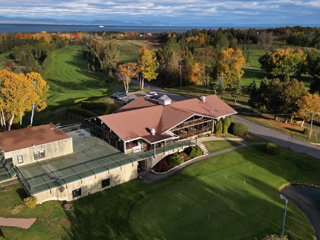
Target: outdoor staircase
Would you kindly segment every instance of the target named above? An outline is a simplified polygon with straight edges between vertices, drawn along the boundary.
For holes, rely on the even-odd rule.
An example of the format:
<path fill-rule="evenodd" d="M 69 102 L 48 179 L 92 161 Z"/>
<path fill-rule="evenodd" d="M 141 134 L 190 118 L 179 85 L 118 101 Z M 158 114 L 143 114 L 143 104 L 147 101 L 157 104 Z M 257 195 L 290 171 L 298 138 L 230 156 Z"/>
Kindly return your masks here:
<path fill-rule="evenodd" d="M 208 151 L 205 146 L 201 143 L 198 144 L 198 145 L 204 152 L 204 154 L 208 154 Z"/>
<path fill-rule="evenodd" d="M 12 161 L 12 159 L 6 159 L 4 158 L 4 154 L 1 150 L 0 153 L 0 182 L 10 180 L 16 176 L 16 174 Z"/>

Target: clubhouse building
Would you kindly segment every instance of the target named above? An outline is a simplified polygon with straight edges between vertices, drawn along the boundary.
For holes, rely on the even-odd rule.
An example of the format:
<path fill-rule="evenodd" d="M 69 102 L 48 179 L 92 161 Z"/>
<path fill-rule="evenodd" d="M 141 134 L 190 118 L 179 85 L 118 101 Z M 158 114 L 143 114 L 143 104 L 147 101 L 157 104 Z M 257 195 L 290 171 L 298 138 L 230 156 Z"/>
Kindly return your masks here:
<path fill-rule="evenodd" d="M 51 124 L 0 133 L 0 183 L 17 177 L 28 194 L 36 197 L 39 203 L 50 200 L 73 200 L 93 193 L 137 178 L 141 172 L 147 171 L 158 163 L 161 159 L 174 152 L 181 151 L 185 148 L 196 144 L 195 137 L 200 134 L 214 133 L 215 121 L 237 113 L 214 94 L 209 96 L 172 103 L 170 98 L 163 96 L 158 100 L 142 97 L 138 98 L 112 114 L 95 117 L 88 119 L 88 128 L 81 129 L 79 125 L 74 126 L 60 127 Z"/>

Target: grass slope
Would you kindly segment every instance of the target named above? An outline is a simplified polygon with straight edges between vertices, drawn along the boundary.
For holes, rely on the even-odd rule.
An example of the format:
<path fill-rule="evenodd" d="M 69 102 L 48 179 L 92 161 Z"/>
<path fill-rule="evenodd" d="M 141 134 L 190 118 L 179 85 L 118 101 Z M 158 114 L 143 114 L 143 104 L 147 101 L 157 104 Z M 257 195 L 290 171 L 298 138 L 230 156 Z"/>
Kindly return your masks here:
<path fill-rule="evenodd" d="M 50 88 L 49 91 L 49 97 L 47 102 L 48 106 L 44 111 L 37 114 L 37 120 L 42 119 L 53 118 L 60 115 L 65 111 L 64 108 L 68 106 L 73 106 L 75 99 L 101 95 L 109 93 L 121 85 L 117 83 L 116 86 L 109 85 L 96 73 L 86 70 L 88 65 L 87 60 L 82 55 L 82 47 L 78 46 L 68 46 L 68 47 L 52 52 L 52 63 L 46 74 L 43 76 Z"/>
<path fill-rule="evenodd" d="M 146 184 L 139 180 L 135 180 L 72 202 L 74 209 L 66 214 L 62 210 L 60 203 L 53 201 L 44 203 L 33 210 L 24 209 L 14 217 L 38 217 L 36 223 L 27 231 L 14 228 L 1 227 L 6 239 L 44 239 L 48 239 L 218 239 L 262 239 L 265 234 L 275 233 L 280 234 L 284 207 L 284 202 L 279 197 L 278 189 L 282 184 L 292 181 L 298 181 L 320 183 L 320 167 L 318 161 L 285 149 L 279 156 L 266 155 L 263 151 L 263 146 L 255 146 L 231 152 L 196 163 L 182 170 L 169 178 L 150 184 Z M 289 202 L 286 223 L 286 229 L 290 229 L 301 239 L 305 240 L 312 239 L 313 232 L 309 223 L 302 213 Z M 1 190 L 0 197 L 2 203 L 0 207 L 0 215 L 6 217 L 11 216 L 10 209 L 14 204 L 21 201 L 17 192 L 18 184 Z"/>

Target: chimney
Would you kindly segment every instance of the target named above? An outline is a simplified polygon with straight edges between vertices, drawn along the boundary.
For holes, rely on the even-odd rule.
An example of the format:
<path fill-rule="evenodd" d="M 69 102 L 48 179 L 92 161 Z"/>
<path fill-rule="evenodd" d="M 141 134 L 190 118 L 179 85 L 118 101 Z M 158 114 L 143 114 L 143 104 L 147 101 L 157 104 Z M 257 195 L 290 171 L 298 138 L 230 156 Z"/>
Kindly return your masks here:
<path fill-rule="evenodd" d="M 152 128 L 150 129 L 151 135 L 155 135 L 156 131 L 155 133 L 155 128 Z"/>
<path fill-rule="evenodd" d="M 201 98 L 200 98 L 203 103 L 206 103 L 206 97 L 205 96 L 201 96 Z"/>

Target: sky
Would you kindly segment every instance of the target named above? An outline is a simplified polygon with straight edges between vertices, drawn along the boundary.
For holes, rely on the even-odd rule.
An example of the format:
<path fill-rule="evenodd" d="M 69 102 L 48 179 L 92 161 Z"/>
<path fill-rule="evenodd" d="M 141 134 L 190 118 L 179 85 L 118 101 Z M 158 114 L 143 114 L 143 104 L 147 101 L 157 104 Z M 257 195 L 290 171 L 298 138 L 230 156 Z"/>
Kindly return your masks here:
<path fill-rule="evenodd" d="M 0 16 L 9 17 L 23 17 L 36 19 L 41 18 L 50 18 L 62 20 L 85 20 L 89 21 L 94 20 L 110 20 L 133 21 L 141 22 L 145 25 L 188 26 L 217 26 L 221 25 L 236 26 L 267 25 L 315 25 L 320 26 L 320 0 L 265 0 L 261 1 L 249 0 L 140 0 L 76 0 L 72 1 L 60 0 L 0 0 Z"/>

